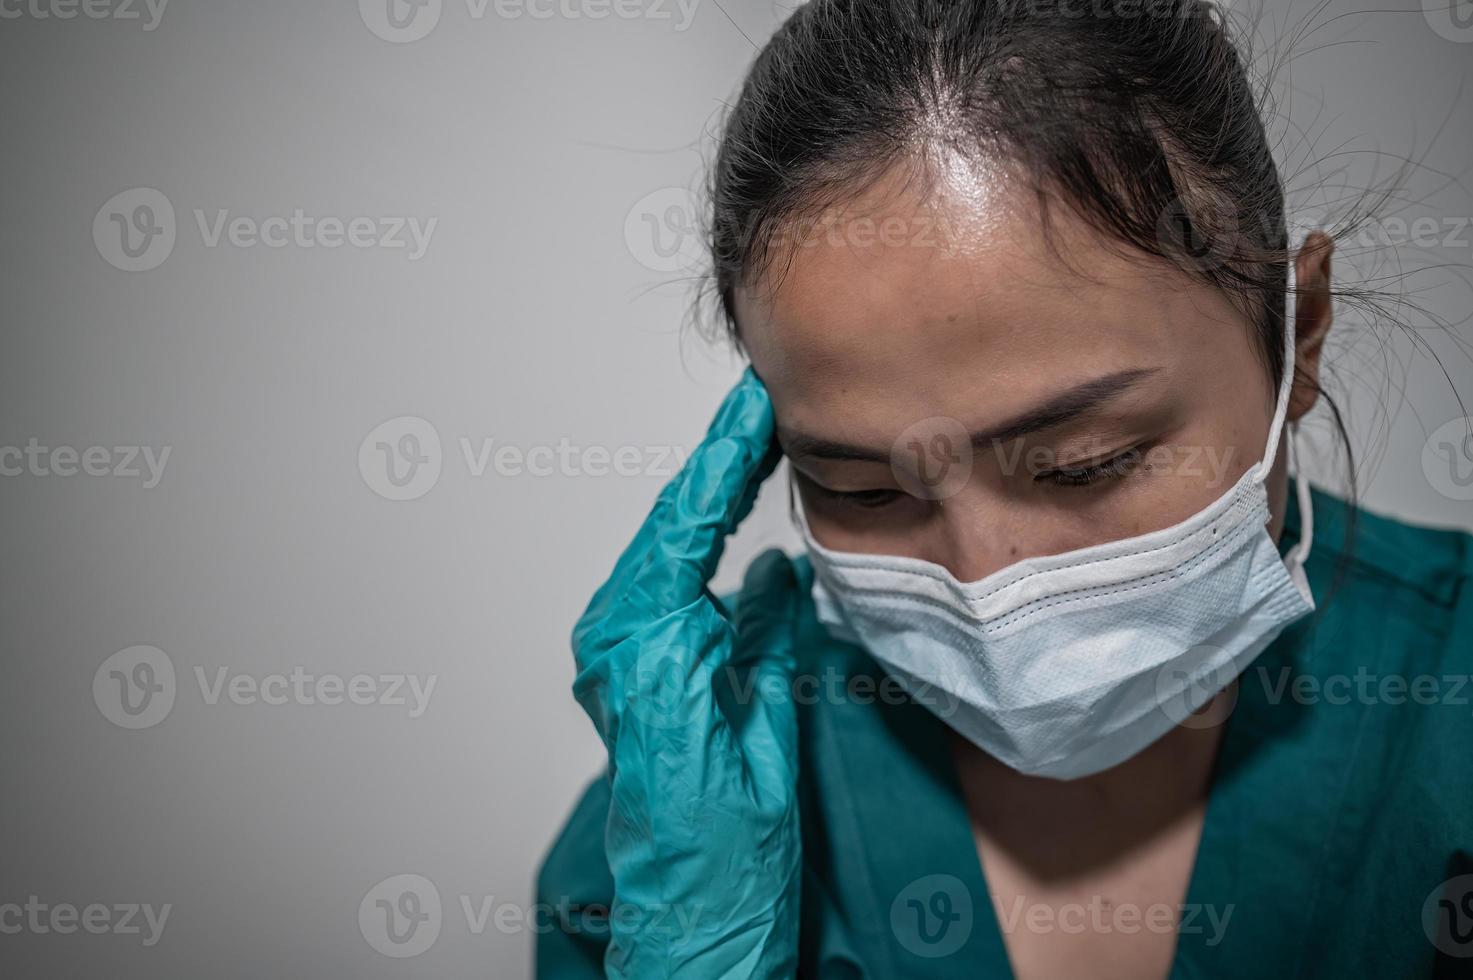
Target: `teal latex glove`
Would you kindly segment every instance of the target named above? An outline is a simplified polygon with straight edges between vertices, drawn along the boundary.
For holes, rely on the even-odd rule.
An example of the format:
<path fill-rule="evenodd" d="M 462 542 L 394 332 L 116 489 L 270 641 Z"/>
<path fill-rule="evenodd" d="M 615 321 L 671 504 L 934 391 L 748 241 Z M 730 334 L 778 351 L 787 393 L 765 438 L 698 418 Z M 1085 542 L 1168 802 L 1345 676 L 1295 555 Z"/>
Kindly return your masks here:
<path fill-rule="evenodd" d="M 790 626 L 797 590 L 789 559 L 774 548 L 751 565 L 738 610 L 728 612 L 707 588 L 729 534 L 749 512 L 759 488 L 779 460 L 769 395 L 749 368 L 721 405 L 703 441 L 659 496 L 650 514 L 574 628 L 575 695 L 591 717 L 608 750 L 611 799 L 605 847 L 615 886 L 605 972 L 617 978 L 792 978 L 796 965 L 801 851 L 796 785 L 796 718 L 791 695 L 795 661 Z"/>

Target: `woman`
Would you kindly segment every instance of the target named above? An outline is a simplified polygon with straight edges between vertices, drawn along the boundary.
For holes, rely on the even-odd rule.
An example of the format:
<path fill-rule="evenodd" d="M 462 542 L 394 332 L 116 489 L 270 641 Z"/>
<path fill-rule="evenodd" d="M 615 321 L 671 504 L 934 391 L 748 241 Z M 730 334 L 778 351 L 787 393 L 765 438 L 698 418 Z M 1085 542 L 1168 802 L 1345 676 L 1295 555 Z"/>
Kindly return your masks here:
<path fill-rule="evenodd" d="M 590 787 L 541 870 L 539 974 L 550 977 L 1451 977 L 1472 962 L 1473 813 L 1467 678 L 1473 665 L 1473 551 L 1467 535 L 1410 526 L 1364 512 L 1289 477 L 1295 423 L 1320 401 L 1320 354 L 1332 322 L 1331 235 L 1288 241 L 1281 184 L 1244 69 L 1210 5 L 964 3 L 923 18 L 914 0 L 812 0 L 794 13 L 758 57 L 727 123 L 712 182 L 714 286 L 749 369 L 575 628 L 576 693 L 609 749 L 609 773 Z M 723 545 L 781 455 L 788 458 L 808 554 L 760 556 L 736 596 L 717 600 L 706 587 Z"/>

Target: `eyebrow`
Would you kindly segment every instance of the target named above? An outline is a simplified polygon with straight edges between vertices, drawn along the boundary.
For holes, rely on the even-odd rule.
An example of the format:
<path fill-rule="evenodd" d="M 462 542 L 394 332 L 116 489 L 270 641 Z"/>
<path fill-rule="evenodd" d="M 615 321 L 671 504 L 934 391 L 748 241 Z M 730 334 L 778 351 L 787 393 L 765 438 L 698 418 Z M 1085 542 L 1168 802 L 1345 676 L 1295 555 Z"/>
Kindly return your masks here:
<path fill-rule="evenodd" d="M 1161 370 L 1153 367 L 1123 370 L 1089 380 L 1057 394 L 1046 401 L 988 429 L 970 433 L 969 440 L 974 448 L 983 448 L 994 442 L 1007 442 L 1031 433 L 1057 427 L 1097 411 L 1107 402 L 1139 386 L 1141 382 Z M 779 428 L 785 454 L 791 457 L 809 457 L 840 461 L 888 462 L 891 453 L 815 437 L 792 429 Z"/>

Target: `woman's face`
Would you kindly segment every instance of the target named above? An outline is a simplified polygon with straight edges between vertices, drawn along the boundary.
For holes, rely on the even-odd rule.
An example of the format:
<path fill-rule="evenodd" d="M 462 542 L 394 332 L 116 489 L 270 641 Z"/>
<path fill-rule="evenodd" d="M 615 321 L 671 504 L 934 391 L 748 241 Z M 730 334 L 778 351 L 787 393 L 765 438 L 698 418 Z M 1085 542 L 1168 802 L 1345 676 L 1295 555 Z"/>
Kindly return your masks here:
<path fill-rule="evenodd" d="M 737 292 L 736 311 L 742 338 L 774 404 L 780 442 L 791 464 L 811 529 L 821 544 L 839 550 L 911 556 L 941 564 L 963 581 L 976 580 L 1023 558 L 1056 553 L 1166 527 L 1193 514 L 1227 491 L 1265 452 L 1276 391 L 1255 345 L 1252 324 L 1219 291 L 1156 259 L 1123 257 L 1063 206 L 1051 209 L 1056 254 L 1045 241 L 1041 216 L 1028 197 L 973 168 L 957 168 L 922 197 L 893 177 L 845 206 L 844 215 L 818 224 L 794 250 L 775 295 L 767 281 Z"/>

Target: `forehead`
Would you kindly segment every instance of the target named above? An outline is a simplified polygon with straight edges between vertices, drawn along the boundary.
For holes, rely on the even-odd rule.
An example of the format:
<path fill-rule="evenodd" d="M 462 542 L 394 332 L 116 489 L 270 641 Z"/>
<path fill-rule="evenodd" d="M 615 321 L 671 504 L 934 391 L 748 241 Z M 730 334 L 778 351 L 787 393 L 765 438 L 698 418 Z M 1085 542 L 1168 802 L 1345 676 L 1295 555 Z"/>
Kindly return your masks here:
<path fill-rule="evenodd" d="M 1000 176 L 948 172 L 924 188 L 913 179 L 892 175 L 792 235 L 772 266 L 780 271 L 736 292 L 738 327 L 756 370 L 770 389 L 781 424 L 817 433 L 881 441 L 909 421 L 942 414 L 979 427 L 1066 386 L 1119 370 L 1156 366 L 1187 382 L 1213 356 L 1245 349 L 1246 324 L 1220 292 L 1157 259 L 1126 253 L 1124 245 L 1106 240 L 1062 204 L 1050 207 L 1048 235 L 1033 196 Z"/>

